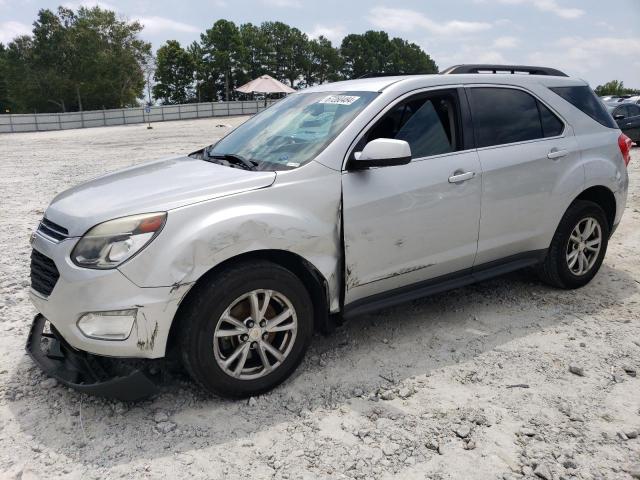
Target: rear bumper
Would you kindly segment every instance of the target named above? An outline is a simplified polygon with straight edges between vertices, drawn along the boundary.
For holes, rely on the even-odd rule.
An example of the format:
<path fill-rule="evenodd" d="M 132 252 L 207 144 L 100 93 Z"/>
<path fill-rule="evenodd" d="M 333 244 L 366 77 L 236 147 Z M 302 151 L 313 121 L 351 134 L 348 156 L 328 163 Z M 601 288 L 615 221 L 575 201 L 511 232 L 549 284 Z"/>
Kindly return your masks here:
<path fill-rule="evenodd" d="M 52 324 L 50 333 L 45 333 L 45 326 L 47 321 L 43 315 L 38 314 L 34 319 L 27 341 L 26 350 L 38 366 L 47 374 L 65 385 L 81 392 L 122 401 L 137 401 L 159 392 L 159 379 L 157 375 L 150 374 L 138 360 L 141 368 L 113 368 L 109 359 L 78 350 L 69 345 Z"/>

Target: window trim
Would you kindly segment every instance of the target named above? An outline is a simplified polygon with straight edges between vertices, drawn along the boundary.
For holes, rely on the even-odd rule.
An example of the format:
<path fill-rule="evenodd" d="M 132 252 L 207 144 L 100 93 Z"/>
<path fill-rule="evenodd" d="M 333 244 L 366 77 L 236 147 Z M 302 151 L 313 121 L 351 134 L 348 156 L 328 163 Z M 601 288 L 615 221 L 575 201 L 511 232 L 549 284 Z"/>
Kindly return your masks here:
<path fill-rule="evenodd" d="M 569 125 L 562 115 L 555 109 L 542 99 L 534 92 L 526 88 L 517 85 L 497 84 L 466 84 L 464 90 L 475 88 L 501 88 L 521 91 L 531 96 L 546 107 L 562 122 L 563 126 L 561 134 L 553 137 L 542 137 L 534 139 L 518 141 L 519 142 L 504 143 L 482 147 L 477 147 L 479 144 L 475 122 L 473 118 L 473 110 L 470 104 L 470 109 L 473 126 L 473 133 L 477 151 L 483 151 L 488 149 L 501 148 L 507 146 L 520 145 L 543 141 L 565 138 Z M 540 116 L 540 112 L 538 107 L 538 115 L 541 122 L 542 131 L 544 136 L 544 128 Z M 472 104 L 470 98 L 468 103 Z"/>
<path fill-rule="evenodd" d="M 469 133 L 464 119 L 465 111 L 462 102 L 467 100 L 464 90 L 464 84 L 457 84 L 453 85 L 443 85 L 420 88 L 407 92 L 392 100 L 373 117 L 361 130 L 355 137 L 350 144 L 343 159 L 342 172 L 349 172 L 349 161 L 356 147 L 360 141 L 373 126 L 386 114 L 400 103 L 412 97 L 427 93 L 435 93 L 439 91 L 450 91 L 457 95 L 457 100 L 458 120 L 460 131 L 462 149 L 451 152 L 426 156 L 424 157 L 411 158 L 411 163 L 439 157 L 455 155 L 467 152 L 475 148 L 475 141 L 472 147 L 467 147 L 466 137 Z M 470 115 L 470 109 L 468 106 L 466 115 Z M 471 131 L 472 137 L 475 138 L 475 132 Z"/>

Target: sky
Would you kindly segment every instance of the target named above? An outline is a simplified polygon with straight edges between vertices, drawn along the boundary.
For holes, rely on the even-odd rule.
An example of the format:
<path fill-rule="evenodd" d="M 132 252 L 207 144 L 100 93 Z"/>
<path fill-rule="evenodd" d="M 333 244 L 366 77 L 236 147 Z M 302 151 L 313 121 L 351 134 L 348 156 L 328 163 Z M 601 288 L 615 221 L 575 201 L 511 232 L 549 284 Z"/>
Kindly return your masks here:
<path fill-rule="evenodd" d="M 33 0 L 0 0 L 0 42 L 7 43 L 16 35 L 28 33 L 39 9 L 46 8 L 56 9 L 59 4 L 72 8 L 97 5 L 116 11 L 123 18 L 140 20 L 145 26 L 141 36 L 157 48 L 167 40 L 174 39 L 186 45 L 199 38 L 200 33 L 222 18 L 241 24 L 277 20 L 298 28 L 313 38 L 323 34 L 338 47 L 344 35 L 372 30 L 382 30 L 420 45 L 435 61 L 441 69 L 459 63 L 511 63 L 550 66 L 587 80 L 593 87 L 613 79 L 623 80 L 626 87 L 640 88 L 640 0 L 350 0 L 103 0 L 61 0 L 57 1 Z"/>

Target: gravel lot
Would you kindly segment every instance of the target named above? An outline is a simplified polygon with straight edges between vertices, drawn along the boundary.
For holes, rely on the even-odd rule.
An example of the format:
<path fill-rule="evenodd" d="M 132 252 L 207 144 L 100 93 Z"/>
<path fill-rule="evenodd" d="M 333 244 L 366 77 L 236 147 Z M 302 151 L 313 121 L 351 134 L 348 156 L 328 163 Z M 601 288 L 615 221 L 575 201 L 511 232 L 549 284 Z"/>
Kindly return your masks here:
<path fill-rule="evenodd" d="M 110 402 L 75 393 L 44 377 L 22 349 L 34 311 L 28 300 L 29 235 L 55 193 L 100 174 L 154 158 L 194 151 L 226 130 L 217 124 L 237 125 L 243 118 L 157 123 L 151 131 L 141 125 L 55 132 L 0 135 L 0 231 L 3 253 L 0 267 L 0 478 L 214 478 L 262 478 L 540 479 L 640 479 L 640 377 L 640 261 L 640 150 L 635 147 L 630 168 L 632 184 L 625 218 L 611 242 L 605 263 L 592 284 L 578 291 L 558 291 L 542 285 L 529 272 L 522 272 L 355 319 L 330 337 L 316 336 L 310 353 L 293 378 L 268 395 L 242 402 L 207 397 L 186 379 L 175 379 L 168 392 L 138 405 Z M 583 370 L 583 376 L 570 373 L 570 366 Z"/>

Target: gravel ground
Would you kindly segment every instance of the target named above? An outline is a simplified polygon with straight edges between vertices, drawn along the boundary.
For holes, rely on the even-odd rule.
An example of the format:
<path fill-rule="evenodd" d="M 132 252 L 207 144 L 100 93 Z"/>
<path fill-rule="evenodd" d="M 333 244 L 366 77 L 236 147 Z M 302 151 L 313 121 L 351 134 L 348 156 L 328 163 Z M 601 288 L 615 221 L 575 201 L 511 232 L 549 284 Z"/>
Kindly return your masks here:
<path fill-rule="evenodd" d="M 292 379 L 269 394 L 246 401 L 228 401 L 206 396 L 186 379 L 177 378 L 161 396 L 135 405 L 111 402 L 78 394 L 43 376 L 24 352 L 23 346 L 34 311 L 28 300 L 29 235 L 55 193 L 100 174 L 154 158 L 192 151 L 226 130 L 217 124 L 237 125 L 241 118 L 162 123 L 149 130 L 142 125 L 56 132 L 0 135 L 0 231 L 3 253 L 0 267 L 0 478 L 87 478 L 262 478 L 541 479 L 640 479 L 640 378 L 635 377 L 640 365 L 640 187 L 640 151 L 635 147 L 630 170 L 632 183 L 625 219 L 613 238 L 604 265 L 592 284 L 578 291 L 564 292 L 546 287 L 525 271 L 355 319 L 329 337 L 316 336 L 310 352 Z"/>

